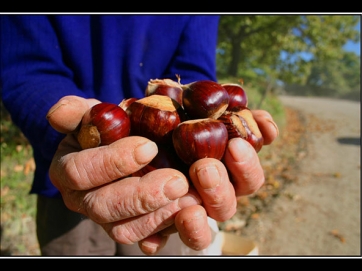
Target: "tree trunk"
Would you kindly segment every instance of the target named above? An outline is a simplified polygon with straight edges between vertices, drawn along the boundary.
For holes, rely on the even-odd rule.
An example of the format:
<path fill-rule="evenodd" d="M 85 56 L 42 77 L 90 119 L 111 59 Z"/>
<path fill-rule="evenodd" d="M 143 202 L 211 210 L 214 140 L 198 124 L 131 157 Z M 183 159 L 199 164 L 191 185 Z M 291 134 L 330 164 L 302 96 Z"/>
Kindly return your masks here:
<path fill-rule="evenodd" d="M 238 75 L 238 70 L 239 64 L 241 60 L 242 54 L 240 43 L 241 41 L 238 39 L 234 39 L 231 44 L 232 48 L 231 49 L 231 59 L 228 70 L 228 75 L 232 77 L 237 77 Z"/>

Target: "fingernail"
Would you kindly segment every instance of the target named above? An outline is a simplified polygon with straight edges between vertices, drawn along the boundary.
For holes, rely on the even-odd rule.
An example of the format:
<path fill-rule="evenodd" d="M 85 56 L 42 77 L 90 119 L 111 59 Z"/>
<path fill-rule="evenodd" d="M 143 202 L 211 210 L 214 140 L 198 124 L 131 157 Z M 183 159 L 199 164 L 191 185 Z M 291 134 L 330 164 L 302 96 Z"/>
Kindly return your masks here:
<path fill-rule="evenodd" d="M 277 136 L 279 136 L 279 129 L 277 125 L 273 120 L 267 119 L 267 121 L 271 123 L 275 128 L 277 132 Z"/>
<path fill-rule="evenodd" d="M 153 255 L 157 253 L 158 251 L 158 247 L 160 247 L 156 244 L 149 242 L 145 241 L 141 243 L 142 248 L 140 249 L 146 254 Z"/>
<path fill-rule="evenodd" d="M 234 138 L 229 141 L 228 151 L 229 150 L 232 157 L 235 162 L 249 161 L 248 156 L 252 156 L 252 151 L 251 153 L 248 144 L 244 139 L 238 138 Z"/>
<path fill-rule="evenodd" d="M 174 176 L 165 184 L 164 189 L 164 193 L 166 197 L 170 200 L 174 200 L 186 194 L 188 190 L 188 186 L 187 182 L 178 176 Z"/>
<path fill-rule="evenodd" d="M 51 107 L 46 116 L 46 117 L 48 120 L 50 116 L 61 107 L 69 103 L 69 100 L 68 99 L 64 99 L 60 102 L 62 103 L 60 103 L 56 106 Z"/>
<path fill-rule="evenodd" d="M 154 142 L 150 141 L 146 141 L 146 142 L 136 147 L 135 151 L 134 149 L 134 154 L 136 162 L 141 165 L 144 164 L 149 163 L 156 155 L 158 151 L 157 145 Z"/>
<path fill-rule="evenodd" d="M 196 172 L 199 180 L 199 182 L 202 188 L 207 189 L 215 188 L 215 187 L 219 185 L 220 181 L 220 175 L 218 170 L 215 166 L 211 165 L 208 166 L 199 168 Z"/>

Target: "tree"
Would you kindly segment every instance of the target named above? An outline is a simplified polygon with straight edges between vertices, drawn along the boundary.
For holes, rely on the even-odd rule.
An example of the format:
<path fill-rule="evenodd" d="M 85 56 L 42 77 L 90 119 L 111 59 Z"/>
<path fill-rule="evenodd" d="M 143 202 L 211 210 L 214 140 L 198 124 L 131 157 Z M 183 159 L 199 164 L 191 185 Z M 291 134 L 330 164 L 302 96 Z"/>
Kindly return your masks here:
<path fill-rule="evenodd" d="M 360 89 L 360 58 L 356 57 L 356 55 L 350 52 L 343 52 L 339 58 L 333 58 L 326 61 L 318 61 L 318 59 L 312 61 L 311 70 L 305 85 L 311 90 L 324 96 L 345 97 L 359 97 Z"/>
<path fill-rule="evenodd" d="M 360 20 L 359 16 L 353 15 L 280 15 L 221 15 L 219 27 L 219 37 L 217 61 L 218 61 L 218 77 L 241 77 L 246 81 L 253 81 L 262 78 L 272 81 L 281 81 L 287 83 L 310 84 L 316 70 L 323 63 L 342 63 L 347 64 L 348 61 L 340 62 L 344 55 L 343 46 L 348 40 L 359 41 L 360 37 L 358 32 L 353 28 Z M 344 76 L 341 80 L 348 80 Z M 353 71 L 358 74 L 358 70 Z"/>
<path fill-rule="evenodd" d="M 286 35 L 290 29 L 290 25 L 294 25 L 301 19 L 297 16 L 272 16 L 239 15 L 235 16 L 221 16 L 219 28 L 219 49 L 226 54 L 221 57 L 226 57 L 226 66 L 222 66 L 220 72 L 233 77 L 237 77 L 241 66 L 242 70 L 253 68 L 255 62 L 263 62 L 259 60 L 265 59 L 264 63 L 272 63 L 276 61 L 280 52 L 280 47 L 284 42 L 282 37 Z"/>

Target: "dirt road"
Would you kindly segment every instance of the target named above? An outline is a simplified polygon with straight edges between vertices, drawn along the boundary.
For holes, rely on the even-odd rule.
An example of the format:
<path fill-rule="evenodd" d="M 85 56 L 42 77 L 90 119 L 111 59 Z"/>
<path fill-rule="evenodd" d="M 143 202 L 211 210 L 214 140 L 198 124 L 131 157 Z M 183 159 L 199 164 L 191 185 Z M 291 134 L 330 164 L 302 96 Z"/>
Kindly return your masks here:
<path fill-rule="evenodd" d="M 248 226 L 246 234 L 257 242 L 260 256 L 361 256 L 361 193 L 360 154 L 360 101 L 356 102 L 321 98 L 291 97 L 280 96 L 284 105 L 298 111 L 306 121 L 305 133 L 306 131 L 304 157 L 298 164 L 297 180 L 286 187 L 282 195 L 275 200 L 270 210 L 261 213 L 257 220 L 252 221 L 253 225 Z"/>

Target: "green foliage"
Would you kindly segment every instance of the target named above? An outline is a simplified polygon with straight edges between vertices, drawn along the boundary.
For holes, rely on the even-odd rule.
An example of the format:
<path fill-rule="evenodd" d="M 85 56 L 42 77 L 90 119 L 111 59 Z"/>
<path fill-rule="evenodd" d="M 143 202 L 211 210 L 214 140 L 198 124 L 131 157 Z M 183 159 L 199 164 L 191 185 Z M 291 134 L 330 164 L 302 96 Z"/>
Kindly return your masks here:
<path fill-rule="evenodd" d="M 1 135 L 0 139 L 1 153 L 1 246 L 1 254 L 5 253 L 6 249 L 11 249 L 12 253 L 22 255 L 29 253 L 24 246 L 25 242 L 24 239 L 30 239 L 23 237 L 29 235 L 29 231 L 33 234 L 29 226 L 34 224 L 36 209 L 36 196 L 29 194 L 30 189 L 34 172 L 34 165 L 32 155 L 32 149 L 30 145 L 19 129 L 13 124 L 9 115 L 4 108 L 2 103 L 0 103 L 1 113 Z"/>
<path fill-rule="evenodd" d="M 322 86 L 325 88 L 331 88 L 340 89 L 341 94 L 345 94 L 345 92 L 351 89 L 357 89 L 360 84 L 360 77 L 358 72 L 357 72 L 360 68 L 360 59 L 355 57 L 353 53 L 348 52 L 344 52 L 338 57 L 323 61 L 314 60 L 310 73 L 307 79 L 307 84 L 313 86 Z"/>
<path fill-rule="evenodd" d="M 262 86 L 272 82 L 276 84 L 298 85 L 303 86 L 307 89 L 333 89 L 332 93 L 340 97 L 355 93 L 360 91 L 360 63 L 359 56 L 343 51 L 343 45 L 349 40 L 356 42 L 360 41 L 360 33 L 354 29 L 360 21 L 360 17 L 356 15 L 285 15 L 281 16 L 275 15 L 222 15 L 220 19 L 217 61 L 218 78 L 230 77 L 243 78 L 245 82 L 253 83 L 261 92 L 265 91 Z"/>

